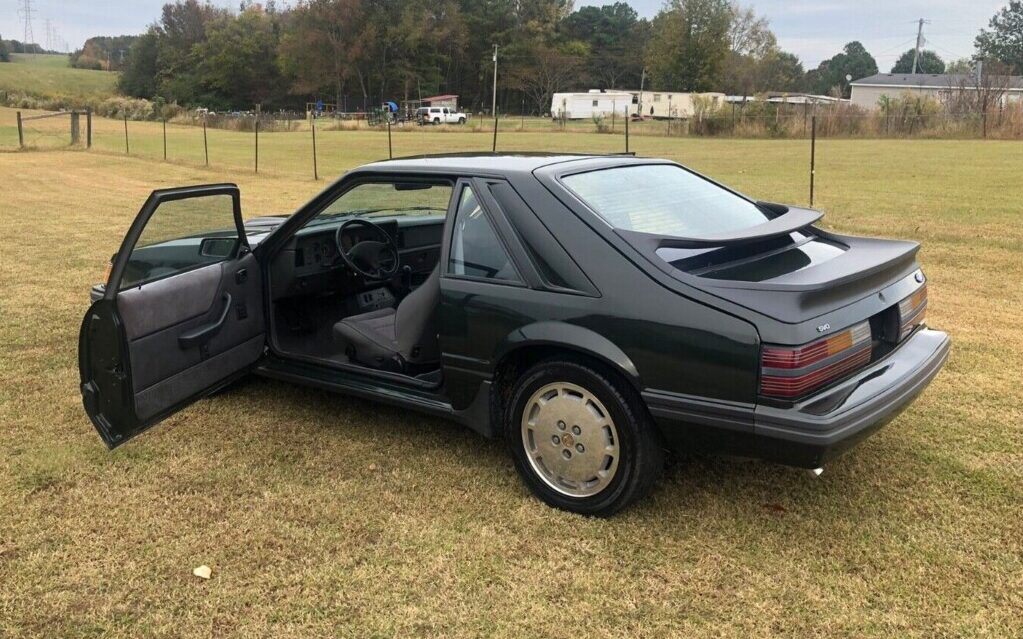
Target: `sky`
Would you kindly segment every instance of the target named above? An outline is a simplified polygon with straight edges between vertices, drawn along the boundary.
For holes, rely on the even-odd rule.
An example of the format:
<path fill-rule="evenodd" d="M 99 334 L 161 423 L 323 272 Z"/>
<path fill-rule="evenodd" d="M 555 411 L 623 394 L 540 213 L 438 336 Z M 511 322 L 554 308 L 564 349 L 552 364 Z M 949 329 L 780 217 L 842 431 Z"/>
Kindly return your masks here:
<path fill-rule="evenodd" d="M 974 37 L 1007 0 L 743 0 L 745 4 L 768 18 L 782 48 L 796 54 L 808 70 L 837 53 L 846 42 L 859 39 L 877 60 L 881 72 L 887 72 L 901 53 L 914 45 L 919 18 L 930 20 L 924 26 L 925 48 L 933 49 L 946 61 L 972 55 Z M 80 47 L 87 37 L 95 35 L 116 35 L 140 33 L 157 17 L 165 0 L 32 0 L 34 40 L 45 46 L 47 42 L 46 19 L 56 33 L 53 48 L 62 49 L 65 41 L 70 50 Z M 9 39 L 23 39 L 24 22 L 18 11 L 24 0 L 0 0 L 0 34 Z M 652 17 L 663 4 L 663 0 L 631 0 L 630 4 L 643 16 Z M 237 7 L 237 1 L 215 0 L 218 6 Z M 605 3 L 598 0 L 577 0 L 576 5 Z"/>

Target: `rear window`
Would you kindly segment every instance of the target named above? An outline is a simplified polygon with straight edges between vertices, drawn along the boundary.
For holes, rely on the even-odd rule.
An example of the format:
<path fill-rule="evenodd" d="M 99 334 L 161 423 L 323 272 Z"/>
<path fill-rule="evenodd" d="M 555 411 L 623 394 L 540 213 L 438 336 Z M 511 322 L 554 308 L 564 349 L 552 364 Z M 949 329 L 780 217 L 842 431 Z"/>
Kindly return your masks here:
<path fill-rule="evenodd" d="M 674 165 L 638 165 L 597 170 L 563 177 L 561 181 L 612 227 L 661 235 L 697 238 L 753 227 L 768 221 L 770 217 L 753 203 L 693 173 Z"/>

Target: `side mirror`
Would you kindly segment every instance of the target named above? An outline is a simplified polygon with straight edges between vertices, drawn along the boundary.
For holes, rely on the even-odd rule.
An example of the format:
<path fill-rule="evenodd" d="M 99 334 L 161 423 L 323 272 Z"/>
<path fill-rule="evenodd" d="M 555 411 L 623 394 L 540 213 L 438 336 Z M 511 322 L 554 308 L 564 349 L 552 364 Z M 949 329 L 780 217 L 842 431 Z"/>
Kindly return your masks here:
<path fill-rule="evenodd" d="M 238 237 L 208 237 L 202 239 L 199 248 L 199 253 L 202 257 L 214 259 L 225 259 L 234 254 L 239 243 Z"/>

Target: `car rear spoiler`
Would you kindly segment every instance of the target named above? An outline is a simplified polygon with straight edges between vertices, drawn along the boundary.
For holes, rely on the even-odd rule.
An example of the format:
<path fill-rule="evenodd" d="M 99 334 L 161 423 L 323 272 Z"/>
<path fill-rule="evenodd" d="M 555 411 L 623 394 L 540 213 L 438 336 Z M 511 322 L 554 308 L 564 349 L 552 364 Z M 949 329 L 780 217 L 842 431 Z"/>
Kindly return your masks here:
<path fill-rule="evenodd" d="M 662 248 L 686 249 L 731 246 L 756 242 L 793 232 L 814 224 L 823 217 L 823 213 L 815 210 L 788 207 L 769 203 L 757 202 L 758 206 L 778 216 L 756 226 L 735 231 L 700 237 L 684 237 L 656 234 L 620 229 L 615 231 L 624 239 L 643 251 L 653 253 Z"/>

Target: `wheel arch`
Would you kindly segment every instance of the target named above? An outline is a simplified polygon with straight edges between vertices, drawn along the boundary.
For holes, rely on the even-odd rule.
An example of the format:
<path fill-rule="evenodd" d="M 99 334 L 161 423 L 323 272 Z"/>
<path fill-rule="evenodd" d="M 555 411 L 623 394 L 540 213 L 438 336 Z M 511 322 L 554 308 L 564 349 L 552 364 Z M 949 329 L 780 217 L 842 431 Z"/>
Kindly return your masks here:
<path fill-rule="evenodd" d="M 528 325 L 519 329 L 504 339 L 497 349 L 490 402 L 490 420 L 498 433 L 503 425 L 503 416 L 514 382 L 522 372 L 542 360 L 562 357 L 585 362 L 625 380 L 638 394 L 642 389 L 639 373 L 633 361 L 616 345 L 605 337 L 587 328 L 557 321 L 545 321 Z"/>

